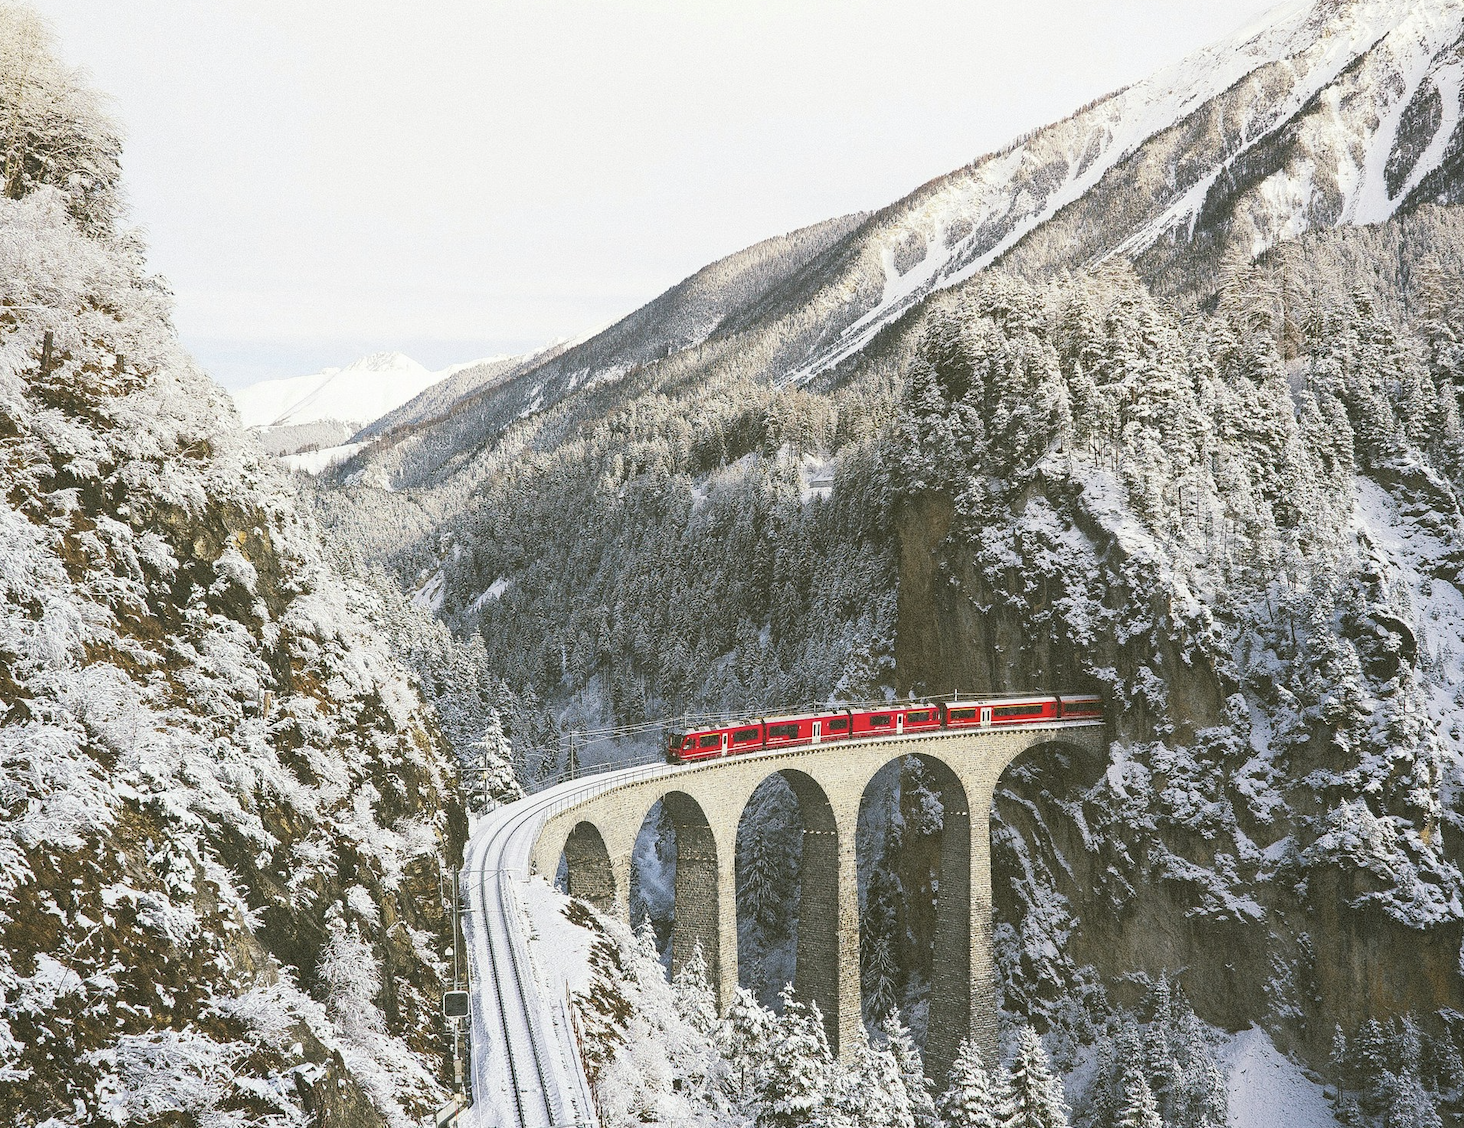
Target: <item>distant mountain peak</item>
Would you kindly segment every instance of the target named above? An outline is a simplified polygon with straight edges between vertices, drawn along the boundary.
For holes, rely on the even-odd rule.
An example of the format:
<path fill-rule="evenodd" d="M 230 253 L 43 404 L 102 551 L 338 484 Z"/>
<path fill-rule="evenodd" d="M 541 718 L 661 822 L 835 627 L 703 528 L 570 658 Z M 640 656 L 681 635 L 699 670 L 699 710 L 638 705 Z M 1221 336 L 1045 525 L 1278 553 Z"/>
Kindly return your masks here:
<path fill-rule="evenodd" d="M 400 351 L 381 351 L 362 356 L 344 367 L 328 367 L 310 375 L 263 381 L 232 393 L 243 424 L 249 428 L 266 429 L 331 426 L 340 439 L 409 401 L 449 373 L 433 372 Z M 300 438 L 309 443 L 318 442 L 319 436 L 302 434 Z"/>
<path fill-rule="evenodd" d="M 341 373 L 382 372 L 399 371 L 417 373 L 427 373 L 425 366 L 399 351 L 378 351 L 359 358 L 342 369 L 334 370 Z"/>

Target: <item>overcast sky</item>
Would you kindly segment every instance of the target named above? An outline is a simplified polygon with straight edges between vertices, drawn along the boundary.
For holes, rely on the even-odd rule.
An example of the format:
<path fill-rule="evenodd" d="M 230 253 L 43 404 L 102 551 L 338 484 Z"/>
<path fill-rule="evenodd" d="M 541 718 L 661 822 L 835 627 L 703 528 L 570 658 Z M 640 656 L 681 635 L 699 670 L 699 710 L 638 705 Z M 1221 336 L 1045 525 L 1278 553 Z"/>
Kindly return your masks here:
<path fill-rule="evenodd" d="M 1250 0 L 880 0 L 680 0 L 510 0 L 32 0 L 59 33 L 62 52 L 113 97 L 128 138 L 124 162 L 134 221 L 148 231 L 153 266 L 172 282 L 184 342 L 228 386 L 342 364 L 375 349 L 401 349 L 432 367 L 575 335 L 623 315 L 709 261 L 761 239 L 838 214 L 886 205 L 923 183 L 1237 28 L 1271 5 Z"/>

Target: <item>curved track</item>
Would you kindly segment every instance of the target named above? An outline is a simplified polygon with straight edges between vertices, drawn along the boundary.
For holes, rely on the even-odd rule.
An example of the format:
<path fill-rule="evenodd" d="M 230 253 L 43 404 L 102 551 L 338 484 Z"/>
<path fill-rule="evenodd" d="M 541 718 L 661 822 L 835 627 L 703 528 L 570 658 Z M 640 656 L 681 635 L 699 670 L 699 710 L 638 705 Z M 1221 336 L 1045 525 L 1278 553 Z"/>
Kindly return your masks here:
<path fill-rule="evenodd" d="M 598 1124 L 566 1003 L 550 1000 L 535 967 L 528 943 L 529 923 L 518 894 L 518 885 L 528 879 L 529 857 L 540 830 L 551 813 L 623 783 L 684 769 L 656 764 L 605 773 L 588 779 L 564 783 L 494 811 L 479 823 L 469 844 L 463 876 L 469 904 L 465 922 L 472 972 L 473 1087 L 474 1105 L 465 1122 L 509 1128 L 566 1128 Z"/>

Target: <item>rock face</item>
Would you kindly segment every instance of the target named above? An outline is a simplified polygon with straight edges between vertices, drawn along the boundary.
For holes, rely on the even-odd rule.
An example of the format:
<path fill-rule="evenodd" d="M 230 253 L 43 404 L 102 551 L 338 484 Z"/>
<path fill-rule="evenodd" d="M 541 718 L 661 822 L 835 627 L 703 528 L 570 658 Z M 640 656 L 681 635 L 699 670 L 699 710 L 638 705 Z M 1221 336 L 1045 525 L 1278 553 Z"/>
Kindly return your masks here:
<path fill-rule="evenodd" d="M 128 241 L 82 232 L 57 193 L 43 187 L 20 200 L 0 199 L 0 550 L 0 1084 L 0 1121 L 11 1124 L 157 1123 L 168 1116 L 240 1124 L 413 1125 L 442 1095 L 439 1001 L 450 943 L 441 876 L 466 836 L 450 758 L 430 713 L 367 619 L 372 598 L 331 571 L 282 482 L 246 441 L 222 393 L 189 363 L 172 335 L 165 298 Z"/>
<path fill-rule="evenodd" d="M 999 789 L 993 863 L 1008 1006 L 1049 1016 L 1069 999 L 1107 995 L 1130 1005 L 1160 974 L 1178 975 L 1202 1016 L 1235 1030 L 1259 1023 L 1322 1065 L 1334 1032 L 1395 1015 L 1445 1016 L 1464 1002 L 1457 955 L 1464 930 L 1457 837 L 1459 634 L 1460 461 L 1453 451 L 1459 347 L 1419 315 L 1384 325 L 1366 288 L 1391 286 L 1458 249 L 1454 217 L 1442 214 L 1392 234 L 1398 277 L 1381 284 L 1338 269 L 1351 236 L 1316 239 L 1227 281 L 1215 315 L 1178 323 L 1130 275 L 1049 284 L 1045 289 L 991 276 L 970 289 L 959 308 L 928 325 L 895 432 L 901 567 L 895 656 L 900 691 L 1099 690 L 1107 699 L 1113 743 L 1108 759 L 1021 760 Z M 1286 318 L 1251 320 L 1264 295 L 1287 290 L 1295 303 Z M 1285 320 L 1310 321 L 1288 365 Z"/>

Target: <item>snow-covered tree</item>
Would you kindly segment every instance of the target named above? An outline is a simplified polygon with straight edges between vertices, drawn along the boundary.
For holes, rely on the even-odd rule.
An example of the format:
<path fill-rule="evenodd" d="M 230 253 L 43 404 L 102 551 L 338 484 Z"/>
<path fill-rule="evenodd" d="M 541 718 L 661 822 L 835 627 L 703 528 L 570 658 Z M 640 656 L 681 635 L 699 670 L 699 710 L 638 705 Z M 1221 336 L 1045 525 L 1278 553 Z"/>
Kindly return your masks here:
<path fill-rule="evenodd" d="M 1155 1097 L 1141 1068 L 1136 1066 L 1128 1069 L 1125 1073 L 1121 1100 L 1114 1123 L 1116 1128 L 1164 1128 L 1164 1120 L 1160 1114 Z"/>
<path fill-rule="evenodd" d="M 109 233 L 120 210 L 120 132 L 103 107 L 102 98 L 59 61 L 51 31 L 28 5 L 9 0 L 0 6 L 0 149 L 3 153 L 3 195 L 16 200 L 45 185 L 62 193 L 72 218 L 89 234 Z"/>
<path fill-rule="evenodd" d="M 974 1040 L 967 1039 L 962 1042 L 951 1071 L 947 1090 L 940 1096 L 938 1110 L 943 1124 L 948 1128 L 999 1128 L 1004 1124 L 1010 1092 L 1005 1083 L 995 1084 L 985 1068 L 979 1046 Z"/>
<path fill-rule="evenodd" d="M 1023 1025 L 1018 1036 L 1016 1053 L 1009 1068 L 1011 1091 L 1009 1110 L 1004 1123 L 1010 1128 L 1067 1128 L 1069 1114 L 1060 1079 L 1053 1075 L 1040 1039 L 1030 1025 Z"/>
<path fill-rule="evenodd" d="M 782 1012 L 775 1021 L 767 1054 L 759 1063 L 756 1084 L 758 1107 L 756 1122 L 759 1128 L 798 1128 L 813 1122 L 829 1099 L 834 1066 L 824 1031 L 822 1018 L 816 1007 L 800 1002 L 788 988 L 782 995 Z"/>
<path fill-rule="evenodd" d="M 674 976 L 672 982 L 678 1005 L 684 1018 L 693 1028 L 709 1037 L 715 1036 L 719 1023 L 716 999 L 710 985 L 707 964 L 699 942 L 694 945 L 693 952 Z"/>
<path fill-rule="evenodd" d="M 939 1120 L 930 1081 L 925 1074 L 922 1059 L 909 1030 L 896 1007 L 890 1013 L 882 1027 L 888 1049 L 898 1069 L 898 1075 L 906 1096 L 914 1128 L 936 1128 Z"/>

